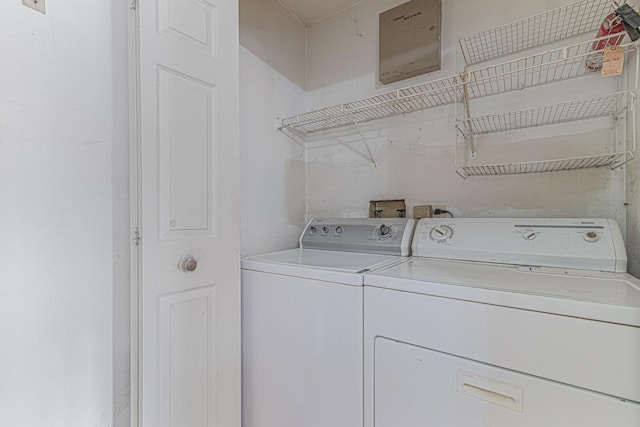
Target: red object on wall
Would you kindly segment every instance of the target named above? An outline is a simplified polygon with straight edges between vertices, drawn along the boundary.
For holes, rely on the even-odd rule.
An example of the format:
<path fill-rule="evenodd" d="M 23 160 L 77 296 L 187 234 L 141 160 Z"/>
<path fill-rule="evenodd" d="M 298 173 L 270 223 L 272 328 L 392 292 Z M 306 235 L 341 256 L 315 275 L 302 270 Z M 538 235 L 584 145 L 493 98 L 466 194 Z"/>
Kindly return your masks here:
<path fill-rule="evenodd" d="M 592 51 L 599 51 L 603 49 L 607 46 L 615 46 L 620 44 L 626 35 L 622 19 L 612 12 L 604 19 L 598 30 L 596 37 L 597 38 L 605 37 L 611 35 L 612 37 L 605 38 L 595 41 L 592 46 Z M 590 70 L 598 70 L 602 68 L 602 52 L 587 56 L 586 65 Z"/>
<path fill-rule="evenodd" d="M 597 33 L 596 38 L 622 33 L 620 35 L 597 41 L 593 43 L 593 50 L 595 51 L 603 49 L 607 46 L 612 46 L 619 45 L 622 41 L 626 33 L 622 21 L 623 20 L 614 13 L 610 13 L 604 20 Z"/>

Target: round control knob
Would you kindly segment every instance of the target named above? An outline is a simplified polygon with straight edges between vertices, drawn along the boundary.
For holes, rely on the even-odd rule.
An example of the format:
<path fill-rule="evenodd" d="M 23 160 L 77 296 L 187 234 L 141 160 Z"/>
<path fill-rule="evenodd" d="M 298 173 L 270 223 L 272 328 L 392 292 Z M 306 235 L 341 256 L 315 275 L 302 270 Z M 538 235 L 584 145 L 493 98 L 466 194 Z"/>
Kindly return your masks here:
<path fill-rule="evenodd" d="M 537 237 L 537 233 L 533 230 L 529 229 L 525 229 L 522 235 L 525 240 L 533 240 Z"/>
<path fill-rule="evenodd" d="M 451 227 L 444 225 L 439 225 L 432 228 L 430 232 L 430 236 L 433 240 L 442 241 L 449 239 L 453 236 L 453 231 Z"/>
<path fill-rule="evenodd" d="M 337 235 L 341 235 L 343 232 L 343 227 L 341 226 L 337 226 L 335 230 L 335 234 Z"/>
<path fill-rule="evenodd" d="M 392 231 L 392 229 L 389 225 L 383 224 L 378 228 L 377 233 L 378 237 L 382 238 L 386 238 L 390 236 Z"/>
<path fill-rule="evenodd" d="M 187 272 L 192 272 L 196 270 L 197 266 L 198 265 L 196 260 L 192 257 L 186 257 L 181 263 L 181 267 L 182 271 Z"/>
<path fill-rule="evenodd" d="M 316 234 L 318 230 L 317 227 L 313 226 L 312 225 L 309 229 L 309 233 L 312 235 Z"/>
<path fill-rule="evenodd" d="M 588 231 L 583 236 L 585 241 L 590 242 L 597 242 L 599 239 L 599 235 L 594 231 Z"/>
<path fill-rule="evenodd" d="M 324 235 L 328 234 L 330 230 L 328 226 L 323 226 L 321 230 L 321 233 Z"/>

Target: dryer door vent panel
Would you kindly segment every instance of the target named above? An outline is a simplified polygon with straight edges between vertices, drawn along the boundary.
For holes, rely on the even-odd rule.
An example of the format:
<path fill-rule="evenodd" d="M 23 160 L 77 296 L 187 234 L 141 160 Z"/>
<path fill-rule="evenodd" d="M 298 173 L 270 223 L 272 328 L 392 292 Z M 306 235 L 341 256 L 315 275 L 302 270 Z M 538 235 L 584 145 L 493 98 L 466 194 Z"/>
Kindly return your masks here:
<path fill-rule="evenodd" d="M 637 427 L 640 416 L 640 404 L 560 383 L 416 346 L 379 337 L 375 342 L 374 383 L 374 427 L 423 427 L 427 426 L 450 427 L 538 427 L 545 426 L 552 427 L 569 426 L 592 427 L 612 426 L 621 427 Z"/>
<path fill-rule="evenodd" d="M 441 0 L 413 0 L 379 14 L 379 78 L 383 85 L 441 69 Z"/>

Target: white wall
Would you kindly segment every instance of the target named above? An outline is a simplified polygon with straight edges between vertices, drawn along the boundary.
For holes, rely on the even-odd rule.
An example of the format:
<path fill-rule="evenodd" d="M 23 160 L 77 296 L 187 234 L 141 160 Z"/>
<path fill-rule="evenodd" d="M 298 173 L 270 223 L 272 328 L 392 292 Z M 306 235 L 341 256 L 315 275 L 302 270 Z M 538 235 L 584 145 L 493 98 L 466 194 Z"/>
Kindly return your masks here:
<path fill-rule="evenodd" d="M 629 272 L 637 277 L 640 277 L 640 160 L 636 152 L 636 158 L 628 163 L 626 172 L 627 196 L 626 200 L 627 204 L 627 229 L 626 238 L 627 242 L 628 268 Z M 635 115 L 636 117 L 636 141 L 640 132 L 637 126 L 640 126 L 640 110 L 636 107 Z M 631 149 L 633 126 L 628 126 L 628 143 Z M 628 73 L 628 80 L 630 85 L 634 86 L 635 73 Z M 632 62 L 630 68 L 635 71 L 635 63 Z"/>
<path fill-rule="evenodd" d="M 113 196 L 112 233 L 114 241 L 113 256 L 113 302 L 112 313 L 113 335 L 113 423 L 114 427 L 127 427 L 131 425 L 131 383 L 131 341 L 130 272 L 131 246 L 129 178 L 130 174 L 129 155 L 130 142 L 129 137 L 129 109 L 130 97 L 128 81 L 130 71 L 127 54 L 129 46 L 128 34 L 126 30 L 126 24 L 135 29 L 135 21 L 131 20 L 127 21 L 127 16 L 135 13 L 128 9 L 126 2 L 112 2 L 112 46 L 113 98 L 112 173 Z"/>
<path fill-rule="evenodd" d="M 0 215 L 0 329 L 0 425 L 28 427 L 78 427 L 114 425 L 113 394 L 122 393 L 129 370 L 122 341 L 114 346 L 114 334 L 122 331 L 124 324 L 113 315 L 128 313 L 125 293 L 128 265 L 127 202 L 126 3 L 103 0 L 48 2 L 46 16 L 23 7 L 20 1 L 3 2 L 0 12 L 0 38 L 3 44 L 0 74 Z M 119 408 L 126 410 L 128 395 Z"/>
<path fill-rule="evenodd" d="M 305 88 L 306 70 L 306 29 L 304 25 L 274 0 L 240 0 L 240 43 L 268 64 L 280 74 L 301 88 Z"/>
<path fill-rule="evenodd" d="M 297 239 L 305 220 L 305 208 L 306 190 L 304 149 L 275 129 L 275 118 L 289 116 L 304 108 L 304 91 L 242 46 L 240 52 L 240 126 L 241 164 L 241 251 L 243 256 L 297 247 Z"/>
<path fill-rule="evenodd" d="M 351 135 L 317 141 L 307 155 L 307 216 L 366 216 L 369 199 L 404 198 L 412 205 L 427 202 L 445 202 L 455 214 L 462 216 L 528 217 L 561 216 L 614 217 L 625 230 L 625 172 L 621 171 L 610 172 L 606 168 L 532 175 L 459 178 L 455 172 L 455 108 L 446 106 L 385 121 L 382 125 L 367 126 L 368 136 L 379 165 L 373 168 L 362 145 Z M 462 36 L 568 3 L 573 0 L 522 2 L 514 3 L 503 0 L 477 1 L 443 1 L 442 71 L 385 86 L 377 81 L 377 49 L 378 13 L 405 1 L 401 0 L 371 0 L 308 28 L 308 109 L 318 108 L 429 80 L 452 75 L 462 69 L 456 63 L 457 34 Z M 603 121 L 591 121 L 528 131 L 502 133 L 478 140 L 478 160 L 488 162 L 532 160 L 604 153 L 611 148 L 612 134 Z M 531 105 L 562 101 L 581 93 L 589 97 L 589 91 L 615 90 L 615 79 L 600 80 L 585 82 L 580 78 L 558 86 L 537 88 L 475 102 L 471 108 L 480 113 L 522 108 Z"/>
<path fill-rule="evenodd" d="M 442 0 L 442 41 L 443 71 L 385 86 L 378 82 L 376 76 L 378 57 L 378 14 L 406 2 L 406 0 L 368 0 L 356 6 L 309 27 L 307 33 L 308 65 L 307 88 L 311 90 L 321 88 L 330 87 L 337 83 L 345 83 L 352 80 L 361 84 L 356 88 L 350 87 L 368 96 L 373 89 L 402 87 L 414 82 L 418 82 L 452 74 L 455 67 L 455 58 L 458 36 L 465 36 L 557 7 L 575 2 L 575 0 L 538 0 L 516 3 L 506 0 L 487 0 L 483 1 L 463 0 Z M 367 77 L 361 82 L 352 79 Z"/>
<path fill-rule="evenodd" d="M 305 108 L 305 93 L 303 89 L 305 77 L 305 27 L 276 2 L 271 0 L 240 0 L 240 99 L 241 199 L 241 254 L 247 256 L 295 247 L 305 219 L 306 181 L 305 152 L 300 146 L 275 129 L 275 117 L 287 117 Z"/>
<path fill-rule="evenodd" d="M 640 161 L 637 159 L 628 164 L 627 175 L 628 179 L 627 194 L 627 201 L 628 205 L 627 214 L 627 232 L 626 236 L 627 240 L 628 271 L 636 277 L 640 277 Z"/>

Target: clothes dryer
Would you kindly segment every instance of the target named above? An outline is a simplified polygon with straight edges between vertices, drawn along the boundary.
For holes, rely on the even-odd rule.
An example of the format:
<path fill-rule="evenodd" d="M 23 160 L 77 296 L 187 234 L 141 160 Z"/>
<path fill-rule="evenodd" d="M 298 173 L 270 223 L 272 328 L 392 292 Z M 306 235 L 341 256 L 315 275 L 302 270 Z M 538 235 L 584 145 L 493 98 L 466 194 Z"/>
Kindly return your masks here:
<path fill-rule="evenodd" d="M 637 427 L 640 423 L 640 281 L 626 273 L 626 256 L 620 231 L 615 221 L 604 219 L 424 219 L 419 221 L 413 240 L 413 258 L 406 263 L 383 269 L 365 277 L 365 427 L 412 427 L 435 425 L 442 427 L 533 427 L 600 426 Z"/>

